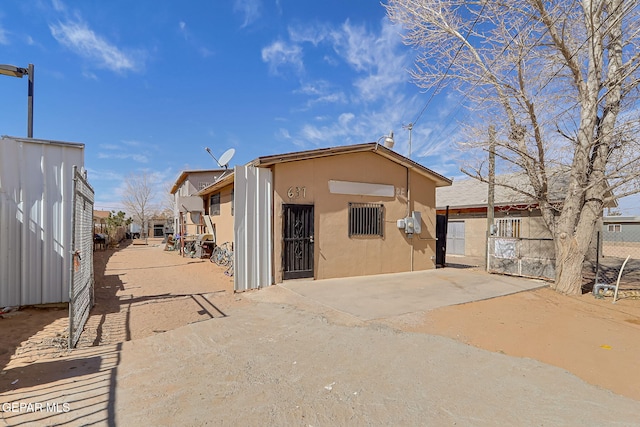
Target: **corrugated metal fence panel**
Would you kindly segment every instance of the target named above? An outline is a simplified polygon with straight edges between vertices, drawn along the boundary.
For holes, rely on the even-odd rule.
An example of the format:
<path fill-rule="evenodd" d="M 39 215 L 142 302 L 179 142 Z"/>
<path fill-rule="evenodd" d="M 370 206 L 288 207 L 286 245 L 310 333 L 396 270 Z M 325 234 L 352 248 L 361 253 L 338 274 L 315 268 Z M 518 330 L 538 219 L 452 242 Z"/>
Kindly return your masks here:
<path fill-rule="evenodd" d="M 262 168 L 257 168 L 257 196 L 256 200 L 257 206 L 257 214 L 255 218 L 257 223 L 257 227 L 256 246 L 259 260 L 258 279 L 258 286 L 263 287 L 269 286 L 273 283 L 272 274 L 272 260 L 273 238 L 272 233 L 273 229 L 272 224 L 273 219 L 272 204 L 273 198 L 272 173 L 270 169 Z"/>
<path fill-rule="evenodd" d="M 268 286 L 272 284 L 271 270 L 272 256 L 272 175 L 269 169 L 246 166 L 236 166 L 234 172 L 234 282 L 234 291 L 243 291 Z"/>
<path fill-rule="evenodd" d="M 21 229 L 18 225 L 21 218 L 21 211 L 19 207 L 20 193 L 19 165 L 17 160 L 19 156 L 19 148 L 18 144 L 7 142 L 0 139 L 0 306 L 17 305 L 20 300 L 20 243 Z"/>
<path fill-rule="evenodd" d="M 8 306 L 66 302 L 69 297 L 72 204 L 73 166 L 83 167 L 84 161 L 84 145 L 37 140 L 3 137 L 0 142 L 0 233 L 0 305 Z"/>

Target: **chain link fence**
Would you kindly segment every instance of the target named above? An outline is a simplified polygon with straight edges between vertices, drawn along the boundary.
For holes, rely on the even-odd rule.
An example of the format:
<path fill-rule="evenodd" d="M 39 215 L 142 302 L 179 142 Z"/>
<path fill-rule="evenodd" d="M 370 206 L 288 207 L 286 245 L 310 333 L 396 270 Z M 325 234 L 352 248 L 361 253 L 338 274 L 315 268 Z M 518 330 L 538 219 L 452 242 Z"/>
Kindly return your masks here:
<path fill-rule="evenodd" d="M 93 240 L 94 231 L 93 226 L 94 191 L 87 181 L 86 175 L 81 174 L 74 166 L 73 217 L 73 235 L 72 248 L 73 254 L 72 258 L 69 311 L 69 335 L 68 344 L 69 348 L 74 348 L 79 339 L 89 315 L 90 310 L 94 303 Z"/>
<path fill-rule="evenodd" d="M 640 297 L 640 225 L 628 224 L 618 225 L 608 226 L 602 231 L 598 233 L 598 254 L 596 266 L 595 283 L 593 292 L 596 297 L 613 296 L 615 286 L 619 279 L 619 298 L 632 297 Z"/>

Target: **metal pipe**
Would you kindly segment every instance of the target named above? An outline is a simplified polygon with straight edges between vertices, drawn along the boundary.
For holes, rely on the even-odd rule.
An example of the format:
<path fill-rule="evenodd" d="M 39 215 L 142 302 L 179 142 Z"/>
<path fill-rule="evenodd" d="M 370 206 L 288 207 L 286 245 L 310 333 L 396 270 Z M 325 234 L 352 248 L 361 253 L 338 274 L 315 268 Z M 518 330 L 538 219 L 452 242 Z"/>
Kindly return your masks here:
<path fill-rule="evenodd" d="M 605 291 L 605 292 L 614 288 L 615 288 L 615 286 L 611 284 L 603 283 L 596 283 L 597 284 L 594 284 L 593 290 L 592 292 L 595 297 L 599 297 L 600 292 L 601 290 Z"/>
<path fill-rule="evenodd" d="M 615 288 L 613 303 L 616 303 L 619 287 L 620 282 L 623 271 L 631 255 L 628 255 L 625 260 L 619 272 Z"/>
<path fill-rule="evenodd" d="M 74 347 L 73 340 L 73 327 L 74 323 L 73 320 L 75 315 L 74 308 L 74 300 L 75 288 L 74 284 L 75 278 L 75 270 L 74 266 L 75 258 L 75 253 L 76 235 L 75 231 L 76 223 L 76 205 L 77 173 L 77 167 L 75 164 L 72 169 L 73 176 L 72 193 L 72 210 L 71 233 L 71 248 L 64 247 L 71 258 L 70 267 L 69 299 L 69 317 L 68 340 L 68 348 L 71 349 Z"/>
<path fill-rule="evenodd" d="M 28 138 L 33 138 L 33 108 L 34 86 L 34 65 L 29 63 L 28 68 L 28 125 L 27 134 Z"/>
<path fill-rule="evenodd" d="M 495 129 L 492 124 L 489 128 L 489 154 L 488 193 L 487 202 L 488 200 L 487 213 L 487 229 L 486 233 L 487 243 L 485 259 L 486 269 L 488 272 L 489 268 L 489 246 L 492 233 L 491 232 L 494 222 L 495 206 L 494 208 L 495 188 Z"/>

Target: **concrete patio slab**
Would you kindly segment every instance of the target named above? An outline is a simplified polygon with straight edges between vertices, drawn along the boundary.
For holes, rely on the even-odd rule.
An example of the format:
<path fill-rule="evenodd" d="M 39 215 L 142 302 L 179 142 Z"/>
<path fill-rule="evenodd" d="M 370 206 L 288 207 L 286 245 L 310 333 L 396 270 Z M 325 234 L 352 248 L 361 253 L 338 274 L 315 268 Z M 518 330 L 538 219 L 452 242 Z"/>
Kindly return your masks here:
<path fill-rule="evenodd" d="M 370 320 L 391 317 L 415 312 L 432 310 L 439 307 L 459 304 L 492 298 L 546 286 L 545 281 L 508 276 L 489 274 L 482 271 L 467 269 L 444 268 L 426 271 L 322 280 L 305 280 L 285 281 L 282 286 L 300 295 L 337 310 L 345 312 L 364 320 Z"/>

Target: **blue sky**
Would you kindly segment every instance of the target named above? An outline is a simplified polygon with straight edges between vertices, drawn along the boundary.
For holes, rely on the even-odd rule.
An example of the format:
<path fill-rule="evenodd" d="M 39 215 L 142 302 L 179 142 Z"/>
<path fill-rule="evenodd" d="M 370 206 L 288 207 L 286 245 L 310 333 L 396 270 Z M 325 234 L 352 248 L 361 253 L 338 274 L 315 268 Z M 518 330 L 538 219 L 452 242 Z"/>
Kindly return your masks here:
<path fill-rule="evenodd" d="M 458 96 L 445 93 L 434 97 L 421 115 L 432 94 L 422 92 L 410 81 L 409 72 L 415 53 L 400 40 L 400 28 L 390 25 L 383 6 L 376 0 L 232 0 L 179 2 L 144 0 L 133 1 L 3 0 L 0 6 L 0 63 L 22 66 L 35 65 L 34 138 L 86 143 L 84 163 L 96 193 L 96 209 L 119 209 L 123 182 L 128 173 L 152 173 L 160 194 L 186 169 L 205 169 L 218 167 L 204 149 L 208 146 L 217 157 L 230 147 L 237 151 L 230 165 L 243 164 L 261 155 L 375 141 L 393 129 L 397 151 L 407 156 L 409 133 L 403 126 L 415 121 L 412 137 L 412 159 L 446 176 L 460 178 L 459 154 L 452 145 L 468 113 L 460 107 Z M 0 135 L 26 136 L 27 80 L 0 76 L 3 101 L 0 106 Z M 640 206 L 622 212 L 637 215 Z"/>

